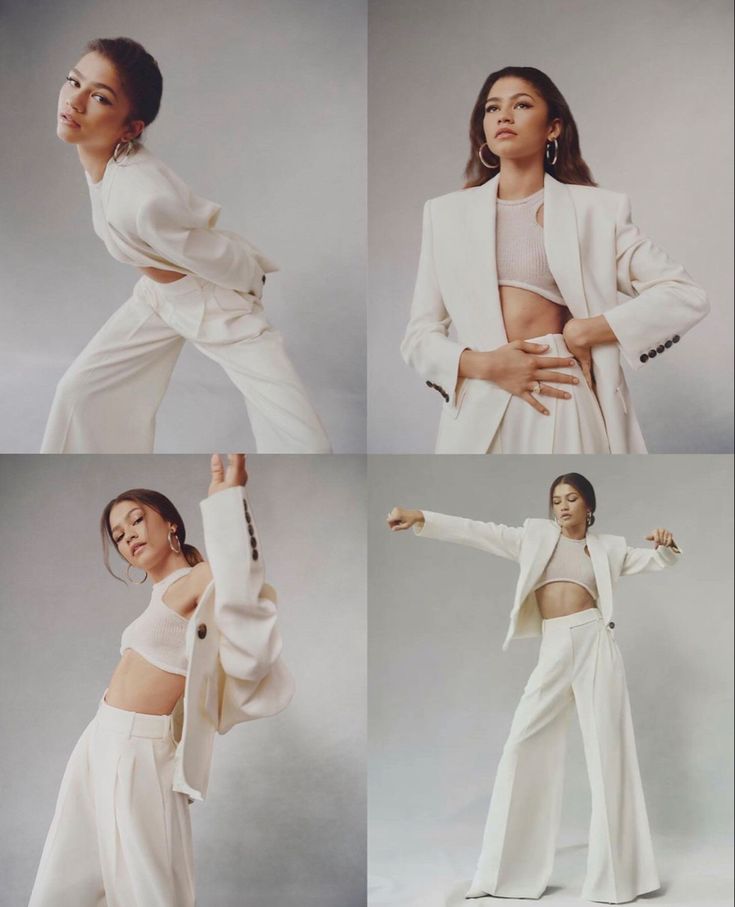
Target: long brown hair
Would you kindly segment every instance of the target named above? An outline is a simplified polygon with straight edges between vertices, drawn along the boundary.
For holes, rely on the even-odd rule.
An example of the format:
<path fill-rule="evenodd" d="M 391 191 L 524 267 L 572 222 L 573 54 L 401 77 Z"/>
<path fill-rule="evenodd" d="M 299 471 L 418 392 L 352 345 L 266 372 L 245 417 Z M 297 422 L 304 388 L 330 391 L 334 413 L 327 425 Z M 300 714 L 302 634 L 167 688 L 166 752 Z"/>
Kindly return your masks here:
<path fill-rule="evenodd" d="M 561 120 L 562 131 L 557 140 L 558 146 L 556 163 L 552 165 L 544 158 L 544 170 L 561 183 L 596 186 L 588 166 L 581 156 L 577 126 L 567 102 L 552 80 L 542 71 L 533 67 L 508 66 L 490 74 L 485 80 L 476 100 L 470 119 L 470 153 L 465 170 L 466 183 L 464 188 L 481 186 L 499 172 L 500 159 L 490 151 L 489 147 L 483 150 L 484 159 L 498 166 L 493 169 L 486 168 L 479 159 L 479 150 L 486 141 L 483 128 L 486 98 L 491 87 L 499 79 L 506 76 L 518 77 L 531 84 L 545 101 L 549 109 L 549 122 L 557 118 Z"/>
<path fill-rule="evenodd" d="M 565 484 L 572 486 L 580 495 L 583 499 L 591 514 L 591 519 L 589 524 L 590 528 L 595 523 L 596 497 L 594 489 L 590 481 L 582 475 L 577 473 L 568 473 L 557 477 L 551 484 L 549 492 L 549 513 L 553 515 L 553 498 L 555 489 L 560 485 Z"/>
<path fill-rule="evenodd" d="M 109 564 L 109 552 L 111 543 L 117 549 L 113 537 L 109 519 L 112 508 L 117 504 L 123 501 L 131 501 L 141 506 L 145 505 L 156 511 L 165 521 L 175 524 L 177 528 L 175 534 L 180 544 L 181 550 L 187 562 L 191 566 L 203 562 L 204 558 L 196 547 L 185 543 L 186 532 L 184 523 L 179 512 L 172 502 L 163 494 L 152 490 L 139 488 L 126 491 L 118 495 L 106 505 L 101 516 L 100 527 L 103 551 L 103 560 L 106 568 L 111 575 L 117 579 L 123 579 L 114 573 Z"/>

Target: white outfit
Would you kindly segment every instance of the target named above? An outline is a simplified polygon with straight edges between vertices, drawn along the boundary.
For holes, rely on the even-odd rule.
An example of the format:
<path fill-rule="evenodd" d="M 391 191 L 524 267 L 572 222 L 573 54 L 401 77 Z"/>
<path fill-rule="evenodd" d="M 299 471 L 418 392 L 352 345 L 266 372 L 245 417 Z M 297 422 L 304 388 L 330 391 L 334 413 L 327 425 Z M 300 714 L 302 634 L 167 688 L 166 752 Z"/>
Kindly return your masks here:
<path fill-rule="evenodd" d="M 144 715 L 112 707 L 102 698 L 96 715 L 75 746 L 63 776 L 54 815 L 43 850 L 29 907 L 189 907 L 194 904 L 194 881 L 189 803 L 206 797 L 215 733 L 227 733 L 235 724 L 277 713 L 292 700 L 293 680 L 282 659 L 274 589 L 264 582 L 264 569 L 254 522 L 241 488 L 230 488 L 210 496 L 201 503 L 206 545 L 213 576 L 182 636 L 178 627 L 161 611 L 164 589 L 190 571 L 186 568 L 175 571 L 153 587 L 150 606 L 122 633 L 121 650 L 130 647 L 176 674 L 186 665 L 185 691 L 171 715 Z"/>
<path fill-rule="evenodd" d="M 185 794 L 173 790 L 175 744 L 170 715 L 145 715 L 108 706 L 102 696 L 97 713 L 76 744 L 63 775 L 54 815 L 45 843 L 28 907 L 193 907 L 195 902 L 193 857 L 189 805 Z"/>
<path fill-rule="evenodd" d="M 596 187 L 562 184 L 547 173 L 544 177 L 544 210 L 543 245 L 548 267 L 565 305 L 574 317 L 583 318 L 604 314 L 619 343 L 594 346 L 592 352 L 596 391 L 611 453 L 643 453 L 647 452 L 632 406 L 621 367 L 621 353 L 631 368 L 637 369 L 676 347 L 683 335 L 707 314 L 710 307 L 705 293 L 682 267 L 642 234 L 632 222 L 628 196 Z M 498 179 L 498 175 L 479 187 L 463 190 L 428 201 L 424 208 L 422 246 L 409 323 L 401 347 L 403 357 L 444 399 L 436 446 L 436 453 L 487 453 L 511 403 L 511 395 L 496 384 L 478 379 L 458 380 L 458 362 L 463 349 L 490 351 L 508 343 L 499 299 L 496 251 L 496 220 Z M 551 453 L 549 446 L 532 446 L 524 453 Z M 521 401 L 538 422 L 551 420 Z M 453 324 L 457 339 L 447 336 Z"/>
<path fill-rule="evenodd" d="M 594 576 L 598 606 L 548 621 L 541 618 L 534 592 L 547 576 L 572 572 L 574 583 L 585 577 L 568 552 L 560 553 L 560 528 L 550 520 L 528 519 L 522 527 L 511 527 L 423 511 L 425 523 L 414 531 L 420 536 L 467 544 L 519 562 L 520 572 L 504 650 L 513 638 L 542 635 L 538 664 L 532 673 L 516 711 L 498 768 L 477 869 L 467 897 L 539 898 L 545 889 L 553 867 L 555 842 L 560 816 L 566 729 L 575 702 L 581 726 L 592 795 L 592 813 L 584 898 L 620 904 L 659 887 L 640 776 L 622 658 L 613 635 L 612 590 L 618 576 L 659 569 L 677 562 L 681 550 L 629 548 L 622 537 L 587 533 L 586 543 Z"/>
<path fill-rule="evenodd" d="M 156 412 L 185 339 L 190 341 L 208 357 L 220 364 L 244 397 L 259 452 L 331 452 L 326 434 L 284 349 L 282 337 L 266 320 L 261 302 L 264 275 L 277 267 L 235 232 L 215 229 L 221 206 L 195 195 L 171 169 L 141 145 L 135 153 L 118 163 L 109 159 L 102 180 L 95 184 L 86 173 L 91 198 L 94 229 L 114 258 L 129 265 L 181 272 L 187 276 L 164 285 L 143 275 L 134 286 L 132 296 L 110 317 L 63 376 L 57 389 L 42 444 L 42 453 L 152 452 Z"/>

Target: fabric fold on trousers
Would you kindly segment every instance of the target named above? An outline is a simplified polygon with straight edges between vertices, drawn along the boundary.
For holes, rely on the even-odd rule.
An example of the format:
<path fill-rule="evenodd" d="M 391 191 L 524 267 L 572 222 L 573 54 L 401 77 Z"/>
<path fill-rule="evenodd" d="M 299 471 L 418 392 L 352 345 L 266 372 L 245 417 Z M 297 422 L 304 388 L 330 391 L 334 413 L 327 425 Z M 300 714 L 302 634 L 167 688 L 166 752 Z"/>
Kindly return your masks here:
<path fill-rule="evenodd" d="M 641 782 L 623 662 L 612 631 L 596 607 L 570 615 L 543 621 L 539 658 L 518 705 L 498 767 L 476 872 L 466 897 L 540 898 L 551 876 L 560 819 L 567 729 L 574 705 L 579 718 L 591 790 L 591 812 L 587 869 L 581 896 L 591 901 L 623 904 L 660 887 Z"/>
<path fill-rule="evenodd" d="M 111 707 L 102 697 L 96 716 L 84 730 L 71 755 L 63 777 L 52 821 L 42 854 L 28 907 L 193 907 L 195 902 L 193 854 L 188 797 L 172 789 L 175 747 L 170 715 L 145 715 Z"/>

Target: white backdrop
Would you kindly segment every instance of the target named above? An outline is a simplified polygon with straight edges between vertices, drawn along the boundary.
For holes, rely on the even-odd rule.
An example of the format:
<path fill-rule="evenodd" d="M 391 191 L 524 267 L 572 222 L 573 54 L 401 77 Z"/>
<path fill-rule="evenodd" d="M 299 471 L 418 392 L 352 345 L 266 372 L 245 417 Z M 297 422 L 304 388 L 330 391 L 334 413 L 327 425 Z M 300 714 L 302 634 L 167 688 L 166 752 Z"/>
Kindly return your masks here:
<path fill-rule="evenodd" d="M 732 203 L 732 3 L 720 0 L 693 5 L 686 0 L 522 0 L 454 0 L 371 0 L 369 28 L 369 287 L 368 346 L 369 452 L 429 453 L 433 451 L 442 400 L 400 357 L 399 346 L 407 323 L 420 246 L 423 201 L 461 188 L 469 148 L 468 127 L 471 108 L 487 74 L 506 65 L 534 66 L 549 74 L 569 103 L 579 129 L 582 153 L 599 185 L 631 196 L 634 223 L 681 264 L 709 294 L 713 312 L 681 341 L 675 354 L 664 356 L 629 376 L 632 395 L 650 453 L 726 453 L 732 451 L 733 222 Z"/>

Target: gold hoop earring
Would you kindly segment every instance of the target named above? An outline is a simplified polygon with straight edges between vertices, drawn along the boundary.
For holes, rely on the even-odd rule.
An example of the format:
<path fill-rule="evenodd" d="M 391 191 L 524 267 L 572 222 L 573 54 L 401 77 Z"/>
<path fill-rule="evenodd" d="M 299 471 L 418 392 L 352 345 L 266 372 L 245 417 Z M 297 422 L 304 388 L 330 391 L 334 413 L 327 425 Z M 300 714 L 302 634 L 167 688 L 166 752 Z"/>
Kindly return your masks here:
<path fill-rule="evenodd" d="M 490 146 L 487 146 L 487 143 L 483 143 L 478 150 L 478 155 L 481 162 L 487 169 L 498 169 L 500 165 L 499 162 L 496 164 L 488 164 L 483 157 L 482 152 L 482 148 L 488 147 L 488 151 Z"/>
<path fill-rule="evenodd" d="M 180 541 L 174 533 L 174 529 L 170 527 L 168 535 L 168 541 L 170 549 L 176 554 L 181 554 L 182 549 Z M 172 536 L 176 538 L 177 546 L 178 547 L 174 547 Z"/>
<path fill-rule="evenodd" d="M 113 151 L 112 157 L 115 163 L 120 163 L 126 159 L 130 154 L 135 145 L 136 140 L 134 138 L 129 140 L 125 143 L 121 142 L 117 143 Z"/>
<path fill-rule="evenodd" d="M 546 161 L 551 167 L 556 163 L 558 155 L 558 143 L 555 137 L 551 142 L 547 142 L 545 150 L 545 155 Z M 550 148 L 553 143 L 554 148 L 553 155 L 553 159 L 550 159 Z"/>
<path fill-rule="evenodd" d="M 130 583 L 138 585 L 144 583 L 148 577 L 147 571 L 143 571 L 144 575 L 141 580 L 137 580 L 133 579 L 130 575 L 130 568 L 134 565 L 128 564 L 126 572 L 127 577 Z"/>

